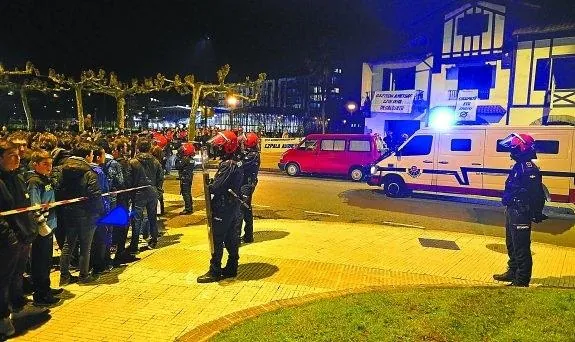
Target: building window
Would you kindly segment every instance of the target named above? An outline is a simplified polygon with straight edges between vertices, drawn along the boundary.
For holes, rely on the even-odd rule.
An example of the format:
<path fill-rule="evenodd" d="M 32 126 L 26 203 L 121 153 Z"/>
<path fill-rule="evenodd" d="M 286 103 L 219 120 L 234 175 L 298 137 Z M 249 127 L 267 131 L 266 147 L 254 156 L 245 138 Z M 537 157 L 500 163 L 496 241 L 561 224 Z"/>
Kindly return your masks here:
<path fill-rule="evenodd" d="M 457 34 L 464 36 L 477 36 L 483 34 L 484 32 L 488 32 L 489 15 L 487 14 L 475 13 L 477 14 L 468 14 L 458 20 L 457 25 Z"/>
<path fill-rule="evenodd" d="M 334 73 L 339 74 L 343 73 L 341 72 L 343 71 L 339 68 L 335 68 L 337 69 L 334 69 Z"/>
<path fill-rule="evenodd" d="M 431 151 L 433 139 L 433 136 L 429 135 L 420 135 L 412 138 L 406 145 L 401 148 L 399 152 L 401 156 L 415 156 L 428 155 Z"/>
<path fill-rule="evenodd" d="M 394 89 L 392 90 L 411 90 L 415 89 L 415 67 L 410 67 L 412 68 L 408 68 L 396 69 L 392 70 Z"/>
<path fill-rule="evenodd" d="M 536 66 L 536 73 L 535 77 L 534 90 L 544 91 L 549 89 L 549 79 L 550 67 L 552 68 L 555 90 L 570 90 L 575 89 L 575 56 L 563 57 L 558 57 L 554 57 L 551 64 L 549 58 L 537 59 Z"/>
<path fill-rule="evenodd" d="M 349 149 L 349 151 L 366 152 L 372 151 L 371 150 L 371 146 L 370 141 L 363 140 L 365 141 L 350 140 Z M 352 123 L 351 127 L 355 127 Z"/>
<path fill-rule="evenodd" d="M 537 59 L 536 64 L 536 70 L 534 86 L 534 90 L 539 91 L 544 91 L 549 89 L 549 77 L 550 59 L 546 58 Z"/>
<path fill-rule="evenodd" d="M 336 93 L 339 94 L 340 93 L 340 89 L 336 87 L 337 88 L 333 88 L 332 91 L 332 93 Z"/>
<path fill-rule="evenodd" d="M 321 150 L 324 151 L 344 151 L 345 149 L 345 140 L 322 140 L 321 145 Z"/>
<path fill-rule="evenodd" d="M 452 139 L 451 142 L 451 151 L 464 152 L 472 151 L 471 150 L 471 139 Z"/>
<path fill-rule="evenodd" d="M 458 89 L 478 89 L 478 95 L 479 99 L 489 99 L 489 89 L 494 88 L 495 86 L 496 71 L 495 66 L 486 64 L 488 65 L 459 67 L 458 74 Z"/>

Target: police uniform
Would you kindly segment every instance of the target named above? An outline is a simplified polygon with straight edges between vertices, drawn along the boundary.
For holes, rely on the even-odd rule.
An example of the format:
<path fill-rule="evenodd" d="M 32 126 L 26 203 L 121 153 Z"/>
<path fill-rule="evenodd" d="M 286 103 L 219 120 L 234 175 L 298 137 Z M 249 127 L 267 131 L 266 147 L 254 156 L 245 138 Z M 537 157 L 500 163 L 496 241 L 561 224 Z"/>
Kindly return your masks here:
<path fill-rule="evenodd" d="M 243 178 L 243 170 L 238 162 L 230 159 L 221 162 L 212 183 L 209 186 L 209 190 L 212 197 L 211 203 L 212 213 L 212 230 L 214 249 L 210 262 L 210 269 L 206 274 L 198 278 L 198 282 L 203 283 L 217 281 L 224 278 L 236 276 L 237 272 L 239 257 L 239 235 L 237 231 L 238 223 L 241 218 L 239 201 L 233 195 L 229 193 L 228 188 L 239 194 Z M 228 259 L 225 267 L 222 270 L 221 265 L 224 245 L 228 253 Z"/>
<path fill-rule="evenodd" d="M 243 219 L 239 223 L 239 232 L 241 236 L 242 221 L 245 221 L 243 241 L 247 243 L 253 242 L 253 212 L 251 207 L 252 197 L 253 193 L 258 182 L 258 174 L 260 166 L 260 153 L 255 149 L 246 149 L 240 156 L 240 158 L 244 172 L 241 189 L 241 194 L 243 199 L 251 208 L 240 206 Z"/>
<path fill-rule="evenodd" d="M 194 162 L 193 158 L 185 155 L 179 150 L 176 157 L 175 167 L 178 171 L 180 182 L 180 193 L 182 196 L 184 203 L 184 211 L 181 213 L 188 214 L 193 212 L 192 193 L 192 184 L 193 178 Z"/>
<path fill-rule="evenodd" d="M 506 181 L 502 202 L 506 207 L 506 242 L 509 259 L 508 264 L 508 275 L 510 280 L 512 280 L 514 285 L 527 286 L 530 282 L 532 271 L 532 259 L 530 247 L 531 240 L 530 237 L 531 232 L 532 212 L 530 205 L 530 196 L 534 195 L 531 190 L 540 185 L 542 180 L 539 168 L 530 160 L 519 160 L 513 167 Z"/>

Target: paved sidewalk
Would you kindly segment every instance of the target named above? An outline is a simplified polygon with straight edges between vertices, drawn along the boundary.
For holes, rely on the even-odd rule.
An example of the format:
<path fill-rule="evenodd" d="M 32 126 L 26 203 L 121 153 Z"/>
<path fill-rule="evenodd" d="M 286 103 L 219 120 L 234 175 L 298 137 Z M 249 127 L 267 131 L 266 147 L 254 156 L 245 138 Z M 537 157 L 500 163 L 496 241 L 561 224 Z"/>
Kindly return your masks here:
<path fill-rule="evenodd" d="M 334 291 L 351 291 L 365 287 L 387 285 L 393 286 L 416 285 L 501 286 L 490 279 L 493 273 L 505 270 L 506 258 L 504 242 L 501 238 L 400 227 L 283 220 L 256 220 L 255 243 L 242 246 L 238 278 L 211 284 L 196 284 L 196 278 L 207 270 L 209 256 L 203 212 L 199 211 L 186 219 L 196 225 L 167 229 L 156 250 L 141 253 L 142 260 L 111 272 L 102 277 L 98 284 L 90 286 L 70 285 L 66 287 L 68 300 L 51 310 L 51 319 L 15 339 L 21 341 L 171 341 L 186 334 L 199 338 L 218 330 L 218 324 L 210 324 L 212 331 L 206 331 L 204 324 L 241 310 L 258 307 L 278 300 L 318 295 Z M 575 288 L 575 249 L 533 243 L 534 265 L 533 284 Z M 429 243 L 448 248 L 423 247 L 421 243 Z M 53 273 L 54 282 L 58 280 L 58 273 Z M 420 239 L 433 239 L 442 241 L 420 241 Z"/>

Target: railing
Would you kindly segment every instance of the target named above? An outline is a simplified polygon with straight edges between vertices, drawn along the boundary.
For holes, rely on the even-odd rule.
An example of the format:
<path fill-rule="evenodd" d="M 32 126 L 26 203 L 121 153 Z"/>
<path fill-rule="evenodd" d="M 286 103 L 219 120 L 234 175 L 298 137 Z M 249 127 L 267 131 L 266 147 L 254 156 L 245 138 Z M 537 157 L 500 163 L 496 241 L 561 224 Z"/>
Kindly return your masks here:
<path fill-rule="evenodd" d="M 457 100 L 458 91 L 456 90 L 448 90 L 448 100 Z"/>

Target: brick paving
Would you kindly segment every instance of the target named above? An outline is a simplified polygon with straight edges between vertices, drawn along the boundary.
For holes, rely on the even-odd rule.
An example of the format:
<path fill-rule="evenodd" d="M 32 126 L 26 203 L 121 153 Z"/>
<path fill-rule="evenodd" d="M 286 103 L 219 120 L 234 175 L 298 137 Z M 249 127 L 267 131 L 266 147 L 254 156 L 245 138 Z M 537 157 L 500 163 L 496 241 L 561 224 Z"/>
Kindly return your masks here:
<path fill-rule="evenodd" d="M 167 228 L 158 249 L 140 253 L 141 260 L 109 272 L 94 285 L 82 286 L 77 284 L 67 285 L 63 303 L 51 309 L 50 319 L 27 329 L 13 340 L 20 341 L 172 341 L 178 338 L 188 341 L 202 340 L 242 320 L 282 306 L 298 305 L 306 301 L 354 292 L 376 289 L 382 286 L 502 286 L 491 280 L 492 274 L 504 270 L 507 260 L 503 238 L 402 227 L 310 221 L 276 220 L 256 220 L 255 243 L 241 246 L 238 278 L 211 284 L 196 284 L 196 277 L 207 271 L 209 256 L 205 224 L 205 213 L 199 211 L 190 216 L 178 217 L 173 214 L 182 209 L 173 207 L 173 213 L 168 214 Z M 535 243 L 532 247 L 534 257 L 533 284 L 575 288 L 575 249 Z M 422 247 L 418 238 L 437 239 L 454 241 L 459 250 Z M 166 201 L 177 200 L 178 196 L 166 194 Z M 52 278 L 57 285 L 58 275 L 55 271 Z"/>

